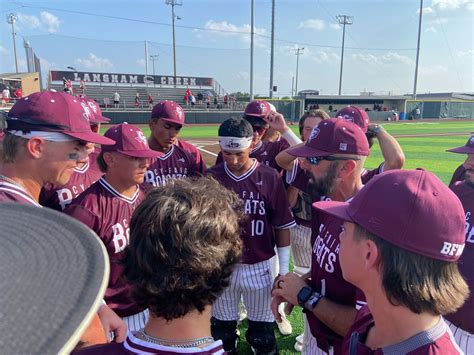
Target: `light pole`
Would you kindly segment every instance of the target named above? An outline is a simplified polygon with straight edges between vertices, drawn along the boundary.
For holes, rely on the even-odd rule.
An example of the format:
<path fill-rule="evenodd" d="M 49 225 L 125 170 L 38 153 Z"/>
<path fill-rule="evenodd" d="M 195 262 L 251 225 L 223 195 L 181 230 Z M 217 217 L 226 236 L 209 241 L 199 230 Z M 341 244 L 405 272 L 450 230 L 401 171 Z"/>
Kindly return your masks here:
<path fill-rule="evenodd" d="M 255 7 L 254 0 L 251 0 L 251 19 L 250 40 L 250 101 L 252 101 L 254 97 L 253 88 L 253 76 L 254 54 L 254 33 L 255 11 Z"/>
<path fill-rule="evenodd" d="M 15 35 L 16 37 L 15 28 L 15 23 L 17 19 L 17 18 L 16 14 L 12 13 L 11 13 L 7 15 L 7 21 L 12 27 L 12 35 L 13 39 L 14 55 L 15 61 L 16 73 L 20 72 L 19 71 L 18 66 L 17 54 L 16 47 L 16 42 Z"/>
<path fill-rule="evenodd" d="M 420 48 L 421 34 L 422 20 L 423 0 L 420 0 L 420 7 L 418 32 L 417 47 L 416 61 L 415 68 L 414 85 L 413 94 L 413 98 L 416 99 L 417 91 L 417 82 L 418 70 L 419 56 Z"/>
<path fill-rule="evenodd" d="M 158 59 L 159 55 L 157 54 L 155 55 L 150 55 L 150 59 L 152 60 L 153 76 L 155 76 L 155 61 Z"/>
<path fill-rule="evenodd" d="M 272 0 L 272 10 L 271 31 L 271 47 L 270 68 L 270 84 L 269 97 L 273 99 L 273 81 L 274 61 L 274 42 L 275 14 L 275 0 Z"/>
<path fill-rule="evenodd" d="M 296 48 L 295 50 L 295 54 L 297 58 L 296 65 L 296 70 L 295 87 L 295 95 L 293 96 L 297 96 L 298 90 L 298 81 L 299 63 L 299 56 L 303 53 L 304 49 L 304 47 L 300 47 L 302 48 Z"/>
<path fill-rule="evenodd" d="M 339 15 L 336 17 L 339 23 L 343 25 L 342 49 L 341 56 L 340 72 L 339 85 L 339 89 L 338 93 L 339 97 L 341 95 L 342 83 L 343 63 L 344 53 L 345 31 L 345 26 L 348 25 L 352 25 L 353 23 L 353 16 L 341 15 Z"/>
<path fill-rule="evenodd" d="M 165 0 L 166 5 L 171 5 L 172 11 L 172 23 L 173 43 L 173 54 L 174 74 L 174 84 L 176 87 L 176 75 L 177 77 L 176 68 L 176 50 L 175 29 L 175 22 L 176 18 L 174 10 L 175 5 L 176 6 L 181 6 L 182 4 L 182 0 Z"/>

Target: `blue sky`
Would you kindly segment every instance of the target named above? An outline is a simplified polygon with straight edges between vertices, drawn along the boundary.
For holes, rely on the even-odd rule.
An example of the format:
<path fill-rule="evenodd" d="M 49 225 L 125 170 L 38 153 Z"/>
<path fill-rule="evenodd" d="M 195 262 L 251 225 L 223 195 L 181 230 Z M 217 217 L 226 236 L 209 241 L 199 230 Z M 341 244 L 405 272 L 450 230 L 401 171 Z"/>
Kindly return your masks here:
<path fill-rule="evenodd" d="M 278 96 L 289 95 L 296 70 L 296 58 L 293 48 L 304 47 L 299 63 L 298 90 L 317 89 L 323 94 L 338 94 L 342 28 L 337 24 L 336 15 L 350 15 L 354 17 L 352 26 L 346 26 L 346 34 L 342 94 L 358 94 L 363 91 L 382 93 L 403 94 L 412 92 L 415 66 L 419 0 L 370 0 L 366 1 L 318 0 L 276 0 L 276 15 L 274 83 L 278 88 Z M 145 73 L 144 40 L 149 41 L 149 54 L 159 54 L 155 64 L 155 73 L 168 75 L 173 73 L 171 9 L 163 0 L 91 0 L 71 1 L 47 0 L 9 1 L 1 0 L 0 12 L 3 20 L 10 11 L 17 14 L 17 49 L 21 70 L 26 70 L 23 38 L 27 38 L 41 60 L 43 69 L 66 70 L 68 64 L 82 71 Z M 183 6 L 176 6 L 176 13 L 181 19 L 176 21 L 177 55 L 177 75 L 214 77 L 227 91 L 249 91 L 249 56 L 250 0 L 183 0 Z M 417 92 L 474 92 L 474 3 L 470 0 L 425 0 Z M 271 16 L 271 0 L 255 0 L 255 32 L 254 93 L 267 95 L 269 84 Z M 0 72 L 14 72 L 13 46 L 10 26 L 4 19 L 1 24 L 0 59 Z M 154 70 L 149 60 L 149 74 Z"/>

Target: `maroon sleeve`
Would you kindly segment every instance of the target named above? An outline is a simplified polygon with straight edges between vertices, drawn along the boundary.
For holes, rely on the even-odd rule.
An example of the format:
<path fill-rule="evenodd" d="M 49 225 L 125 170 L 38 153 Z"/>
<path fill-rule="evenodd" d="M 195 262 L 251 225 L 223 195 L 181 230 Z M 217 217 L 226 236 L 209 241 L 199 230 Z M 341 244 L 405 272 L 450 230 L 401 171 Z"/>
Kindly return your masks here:
<path fill-rule="evenodd" d="M 271 198 L 271 208 L 272 212 L 269 219 L 271 224 L 276 228 L 281 229 L 285 229 L 290 228 L 296 225 L 294 219 L 289 203 L 285 187 L 282 180 L 279 175 L 275 174 L 274 185 L 273 183 Z"/>
<path fill-rule="evenodd" d="M 459 181 L 463 181 L 466 171 L 465 167 L 461 164 L 455 171 L 453 174 L 453 175 L 449 184 L 450 188 L 455 182 Z"/>
<path fill-rule="evenodd" d="M 365 185 L 366 184 L 375 176 L 383 172 L 384 161 L 375 169 L 371 170 L 364 170 L 364 171 L 361 175 L 361 179 L 363 184 Z"/>
<path fill-rule="evenodd" d="M 88 209 L 80 205 L 72 204 L 67 207 L 64 212 L 70 216 L 78 220 L 87 226 L 98 234 L 97 231 L 100 225 L 100 221 L 99 217 Z"/>
<path fill-rule="evenodd" d="M 219 152 L 216 159 L 215 165 L 217 165 L 223 162 L 223 159 L 222 154 L 223 153 Z"/>

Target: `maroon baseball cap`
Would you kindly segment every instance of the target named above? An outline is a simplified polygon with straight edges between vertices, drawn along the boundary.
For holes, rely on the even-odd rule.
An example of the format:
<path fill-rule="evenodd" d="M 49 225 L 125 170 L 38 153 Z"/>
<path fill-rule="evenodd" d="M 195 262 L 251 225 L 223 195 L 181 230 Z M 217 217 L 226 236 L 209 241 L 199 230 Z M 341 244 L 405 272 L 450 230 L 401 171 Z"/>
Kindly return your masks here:
<path fill-rule="evenodd" d="M 92 111 L 92 116 L 90 120 L 91 123 L 109 123 L 111 119 L 104 116 L 103 116 L 102 112 L 98 103 L 94 100 L 90 98 L 84 98 L 82 99 L 86 104 Z"/>
<path fill-rule="evenodd" d="M 450 152 L 464 154 L 474 154 L 474 133 L 468 140 L 466 144 L 463 146 L 447 150 L 447 152 Z"/>
<path fill-rule="evenodd" d="M 252 100 L 246 107 L 244 113 L 247 116 L 264 117 L 271 111 L 275 111 L 275 109 L 273 105 L 264 100 Z"/>
<path fill-rule="evenodd" d="M 146 137 L 141 129 L 134 125 L 126 123 L 122 123 L 111 127 L 105 132 L 104 136 L 113 139 L 116 143 L 113 145 L 101 147 L 103 152 L 110 152 L 112 151 L 121 153 L 128 156 L 143 158 L 152 158 L 162 156 L 163 153 L 150 149 Z"/>
<path fill-rule="evenodd" d="M 301 157 L 328 156 L 338 154 L 345 154 L 369 156 L 369 147 L 367 139 L 361 128 L 353 123 L 340 119 L 332 118 L 321 121 L 312 131 L 309 138 L 303 146 L 287 149 L 286 152 L 292 156 Z"/>
<path fill-rule="evenodd" d="M 174 123 L 180 125 L 185 126 L 185 114 L 183 109 L 180 105 L 175 102 L 171 101 L 161 101 L 154 106 L 152 111 L 151 118 L 158 118 L 168 122 Z"/>
<path fill-rule="evenodd" d="M 336 114 L 336 118 L 342 118 L 349 121 L 354 123 L 360 127 L 365 134 L 367 132 L 370 121 L 370 119 L 366 111 L 361 108 L 357 106 L 347 106 L 340 110 Z"/>
<path fill-rule="evenodd" d="M 90 124 L 92 117 L 91 110 L 87 110 L 83 101 L 63 92 L 44 91 L 35 93 L 18 100 L 8 113 L 7 124 L 7 130 L 49 131 L 62 133 L 82 141 L 106 145 L 110 145 L 116 143 L 112 140 L 91 131 Z"/>
<path fill-rule="evenodd" d="M 317 202 L 313 205 L 318 209 L 349 222 L 355 223 L 377 236 L 398 247 L 431 258 L 447 261 L 455 261 L 459 259 L 465 243 L 465 215 L 463 207 L 457 196 L 442 182 L 432 172 L 421 170 L 394 170 L 388 171 L 375 177 L 349 202 L 339 202 L 333 201 Z"/>

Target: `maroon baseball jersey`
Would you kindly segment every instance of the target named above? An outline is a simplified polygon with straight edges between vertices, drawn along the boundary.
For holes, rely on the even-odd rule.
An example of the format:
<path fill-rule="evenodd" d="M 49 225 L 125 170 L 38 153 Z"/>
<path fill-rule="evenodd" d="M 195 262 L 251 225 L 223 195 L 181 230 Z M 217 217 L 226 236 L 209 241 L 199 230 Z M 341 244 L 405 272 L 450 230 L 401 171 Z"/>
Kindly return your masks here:
<path fill-rule="evenodd" d="M 100 170 L 97 164 L 96 159 L 100 152 L 95 151 L 89 155 L 89 162 L 80 168 L 75 168 L 73 173 L 67 184 L 60 186 L 48 183 L 42 188 L 40 195 L 40 201 L 41 205 L 60 211 L 62 211 L 70 204 L 73 199 L 77 197 L 91 185 L 99 179 L 103 174 Z"/>
<path fill-rule="evenodd" d="M 460 181 L 464 181 L 464 177 L 466 172 L 465 166 L 461 164 L 455 171 L 453 174 L 453 175 L 449 184 L 449 186 L 452 186 L 455 182 Z"/>
<path fill-rule="evenodd" d="M 150 165 L 146 173 L 145 172 L 144 184 L 148 184 L 154 187 L 163 186 L 169 181 L 175 179 L 184 178 L 192 176 L 200 175 L 199 169 L 192 155 L 187 152 L 183 149 L 176 145 L 172 145 L 169 151 L 162 156 L 156 158 L 152 158 Z"/>
<path fill-rule="evenodd" d="M 97 182 L 93 184 L 76 199 L 65 209 L 65 213 L 81 221 L 95 232 L 103 242 L 107 250 L 110 260 L 110 280 L 104 298 L 108 306 L 112 309 L 121 317 L 133 315 L 142 311 L 134 302 L 131 297 L 130 287 L 121 279 L 123 268 L 118 263 L 123 256 L 123 252 L 129 242 L 129 222 L 136 207 L 141 203 L 145 196 L 143 190 L 139 187 L 132 198 L 121 195 L 102 177 Z"/>
<path fill-rule="evenodd" d="M 254 160 L 252 167 L 241 176 L 234 175 L 224 163 L 215 166 L 207 172 L 224 186 L 238 194 L 244 203 L 244 212 L 247 217 L 243 223 L 243 232 L 241 237 L 244 243 L 244 249 L 241 263 L 252 264 L 267 260 L 275 255 L 275 238 L 274 229 L 287 229 L 296 225 L 290 209 L 286 192 L 279 174 L 273 169 Z"/>
<path fill-rule="evenodd" d="M 27 190 L 20 186 L 15 184 L 0 180 L 0 202 L 14 202 L 36 206 L 41 207 L 41 205 L 29 194 Z"/>
<path fill-rule="evenodd" d="M 368 183 L 368 181 L 374 177 L 375 176 L 384 172 L 384 166 L 385 162 L 381 163 L 376 169 L 368 170 L 364 168 L 361 173 L 361 176 L 362 182 L 364 185 Z"/>
<path fill-rule="evenodd" d="M 459 268 L 471 291 L 471 295 L 457 312 L 444 316 L 448 320 L 458 327 L 474 335 L 474 294 L 472 293 L 474 289 L 474 187 L 463 182 L 458 181 L 450 188 L 459 198 L 464 208 L 466 216 L 466 241 L 464 250 L 458 263 Z"/>
<path fill-rule="evenodd" d="M 448 326 L 441 316 L 439 322 L 432 328 L 417 334 L 402 342 L 382 348 L 373 350 L 364 344 L 370 328 L 374 326 L 374 321 L 369 309 L 365 306 L 359 310 L 354 323 L 351 327 L 344 339 L 343 354 L 372 355 L 395 354 L 420 355 L 458 355 L 463 353 L 456 343 Z"/>
<path fill-rule="evenodd" d="M 127 338 L 124 343 L 115 343 L 96 345 L 91 347 L 87 347 L 72 354 L 91 355 L 112 355 L 149 354 L 171 355 L 185 353 L 185 354 L 214 355 L 221 355 L 225 354 L 221 339 L 203 348 L 185 348 L 171 347 L 160 345 L 145 341 L 136 337 L 131 333 L 129 333 Z"/>
<path fill-rule="evenodd" d="M 311 278 L 310 285 L 312 289 L 320 293 L 332 301 L 341 304 L 353 307 L 358 310 L 365 303 L 365 298 L 363 292 L 348 282 L 344 280 L 339 261 L 339 257 L 340 241 L 339 236 L 343 222 L 342 220 L 318 210 L 313 207 L 312 230 L 312 243 L 313 247 L 312 251 Z M 327 352 L 331 345 L 334 349 L 334 354 L 341 354 L 343 338 L 334 332 L 318 319 L 311 312 L 307 312 L 307 317 L 312 335 L 316 338 L 318 347 Z"/>
<path fill-rule="evenodd" d="M 206 164 L 202 157 L 201 153 L 199 151 L 194 145 L 189 143 L 186 141 L 180 139 L 177 141 L 177 145 L 192 155 L 194 159 L 199 172 L 203 175 L 206 173 L 206 168 L 207 170 Z"/>
<path fill-rule="evenodd" d="M 288 142 L 284 138 L 274 142 L 265 142 L 261 141 L 251 152 L 250 157 L 255 159 L 261 163 L 271 167 L 275 169 L 281 173 L 282 169 L 276 162 L 275 157 L 282 151 L 288 148 L 289 146 Z M 223 162 L 222 154 L 220 151 L 216 159 L 216 165 Z"/>

